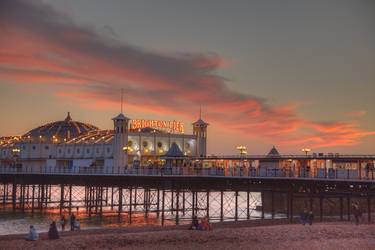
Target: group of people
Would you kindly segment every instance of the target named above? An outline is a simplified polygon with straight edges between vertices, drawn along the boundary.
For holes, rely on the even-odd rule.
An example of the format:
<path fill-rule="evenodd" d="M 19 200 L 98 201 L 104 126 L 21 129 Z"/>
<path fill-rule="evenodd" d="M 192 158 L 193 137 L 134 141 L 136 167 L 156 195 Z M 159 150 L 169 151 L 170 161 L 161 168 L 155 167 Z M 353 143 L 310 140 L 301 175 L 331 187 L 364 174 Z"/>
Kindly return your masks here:
<path fill-rule="evenodd" d="M 304 225 L 308 224 L 311 225 L 313 224 L 314 216 L 313 211 L 309 211 L 306 209 L 305 208 L 301 214 L 300 218 L 301 220 L 301 224 Z"/>
<path fill-rule="evenodd" d="M 76 229 L 80 230 L 80 222 L 76 217 L 73 212 L 70 217 L 70 221 L 71 231 L 74 231 Z M 60 222 L 62 230 L 63 231 L 65 231 L 65 226 L 67 222 L 67 221 L 64 215 L 62 215 Z"/>
<path fill-rule="evenodd" d="M 54 220 L 50 225 L 48 233 L 48 239 L 52 240 L 55 239 L 59 239 L 59 235 L 56 222 Z M 39 235 L 34 226 L 30 224 L 29 232 L 26 237 L 26 240 L 31 241 L 35 241 L 39 239 Z M 76 229 L 80 230 L 80 221 L 76 218 L 74 214 L 73 213 L 70 217 L 71 231 L 73 231 Z M 65 226 L 67 222 L 67 221 L 64 215 L 63 214 L 60 220 L 61 230 L 65 232 Z"/>
<path fill-rule="evenodd" d="M 212 230 L 211 224 L 209 222 L 208 217 L 203 217 L 205 218 L 200 219 L 200 221 L 199 221 L 197 216 L 194 216 L 192 222 L 191 227 L 190 225 L 190 230 L 196 230 L 207 231 Z"/>

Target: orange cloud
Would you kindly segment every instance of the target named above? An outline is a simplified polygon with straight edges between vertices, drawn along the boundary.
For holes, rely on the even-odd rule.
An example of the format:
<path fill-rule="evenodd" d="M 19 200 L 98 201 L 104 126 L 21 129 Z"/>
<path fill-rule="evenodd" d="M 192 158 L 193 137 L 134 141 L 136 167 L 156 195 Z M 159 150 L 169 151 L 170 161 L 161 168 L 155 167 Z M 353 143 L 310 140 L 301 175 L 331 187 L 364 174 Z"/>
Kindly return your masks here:
<path fill-rule="evenodd" d="M 2 0 L 0 4 L 0 22 L 3 28 L 0 43 L 0 77 L 21 84 L 40 84 L 59 85 L 61 90 L 56 95 L 70 98 L 79 104 L 99 109 L 119 107 L 113 98 L 121 87 L 125 90 L 127 105 L 143 112 L 173 114 L 183 115 L 192 120 L 192 110 L 197 110 L 200 105 L 204 105 L 207 121 L 219 126 L 240 131 L 245 135 L 258 137 L 268 141 L 281 144 L 310 146 L 314 148 L 343 145 L 352 145 L 360 142 L 362 138 L 374 134 L 374 131 L 366 131 L 360 128 L 355 121 L 343 122 L 320 123 L 307 120 L 296 113 L 297 105 L 271 106 L 262 98 L 232 91 L 228 88 L 226 79 L 215 74 L 215 70 L 226 65 L 227 61 L 214 54 L 162 54 L 125 44 L 103 37 L 90 28 L 78 26 L 45 3 L 15 0 Z"/>

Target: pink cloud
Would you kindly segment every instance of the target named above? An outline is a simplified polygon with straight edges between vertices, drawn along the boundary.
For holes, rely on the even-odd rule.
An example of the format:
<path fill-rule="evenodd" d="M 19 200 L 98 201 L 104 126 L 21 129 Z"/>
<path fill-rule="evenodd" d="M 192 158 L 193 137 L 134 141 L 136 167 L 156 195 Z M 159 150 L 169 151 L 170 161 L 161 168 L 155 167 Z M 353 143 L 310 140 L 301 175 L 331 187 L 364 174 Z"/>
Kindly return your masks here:
<path fill-rule="evenodd" d="M 163 54 L 143 49 L 103 37 L 90 28 L 79 26 L 47 5 L 37 2 L 13 0 L 0 1 L 0 22 L 3 28 L 4 34 L 0 40 L 0 77 L 21 84 L 41 84 L 58 85 L 62 90 L 55 95 L 67 97 L 84 106 L 98 109 L 119 107 L 112 99 L 122 87 L 126 93 L 127 106 L 144 112 L 182 115 L 190 119 L 194 117 L 192 110 L 198 110 L 199 105 L 203 105 L 207 114 L 205 118 L 211 123 L 221 127 L 237 130 L 248 136 L 255 136 L 274 143 L 320 147 L 358 144 L 363 137 L 373 135 L 374 131 L 362 130 L 355 121 L 343 122 L 320 123 L 308 120 L 297 114 L 298 104 L 288 104 L 281 106 L 271 106 L 262 98 L 229 90 L 226 79 L 214 73 L 218 68 L 228 65 L 228 61 L 215 54 Z"/>

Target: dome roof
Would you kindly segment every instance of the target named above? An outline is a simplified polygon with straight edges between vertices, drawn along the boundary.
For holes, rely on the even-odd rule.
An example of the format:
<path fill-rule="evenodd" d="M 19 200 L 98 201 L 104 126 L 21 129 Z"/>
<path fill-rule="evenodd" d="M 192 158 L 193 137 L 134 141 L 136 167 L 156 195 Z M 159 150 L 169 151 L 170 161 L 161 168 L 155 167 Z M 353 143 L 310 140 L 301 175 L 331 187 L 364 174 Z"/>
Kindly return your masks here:
<path fill-rule="evenodd" d="M 41 136 L 45 138 L 52 138 L 54 135 L 58 139 L 66 138 L 67 139 L 73 138 L 83 134 L 91 131 L 98 130 L 98 128 L 92 125 L 76 121 L 73 121 L 70 115 L 69 111 L 65 120 L 59 121 L 54 122 L 46 124 L 31 130 L 23 136 L 28 137 L 36 138 Z"/>

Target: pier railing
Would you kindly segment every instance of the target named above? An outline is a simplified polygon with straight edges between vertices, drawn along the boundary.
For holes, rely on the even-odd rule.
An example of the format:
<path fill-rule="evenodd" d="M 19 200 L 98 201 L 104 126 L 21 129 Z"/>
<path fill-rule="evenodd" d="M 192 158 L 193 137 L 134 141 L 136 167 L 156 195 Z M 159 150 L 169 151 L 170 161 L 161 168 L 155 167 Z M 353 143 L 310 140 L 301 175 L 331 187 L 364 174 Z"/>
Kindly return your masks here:
<path fill-rule="evenodd" d="M 37 167 L 25 166 L 20 167 L 0 167 L 0 174 L 34 174 L 57 175 L 96 175 L 137 176 L 195 176 L 218 177 L 256 178 L 293 178 L 328 179 L 351 180 L 375 180 L 375 174 L 373 170 L 342 169 L 324 168 L 309 169 L 303 168 L 297 170 L 290 168 L 271 168 L 235 167 L 230 167 L 226 168 L 218 167 L 208 167 L 210 168 L 200 167 L 151 167 L 125 168 L 121 169 L 97 168 L 60 168 L 44 166 Z"/>

